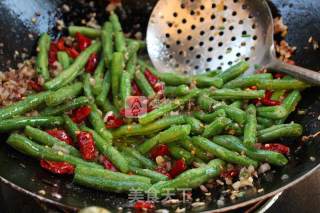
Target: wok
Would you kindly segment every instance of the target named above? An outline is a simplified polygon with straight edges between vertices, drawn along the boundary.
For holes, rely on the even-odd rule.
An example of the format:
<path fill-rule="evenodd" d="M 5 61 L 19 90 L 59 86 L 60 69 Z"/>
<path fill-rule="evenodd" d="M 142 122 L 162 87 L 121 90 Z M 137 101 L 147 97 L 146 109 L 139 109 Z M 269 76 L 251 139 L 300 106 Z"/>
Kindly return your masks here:
<path fill-rule="evenodd" d="M 82 18 L 86 17 L 91 12 L 96 11 L 98 20 L 101 24 L 106 18 L 105 9 L 106 1 L 97 1 L 94 8 L 86 6 L 79 1 L 45 0 L 30 0 L 26 1 L 16 0 L 0 0 L 0 42 L 4 44 L 0 60 L 0 70 L 5 70 L 10 66 L 14 66 L 23 59 L 13 56 L 15 50 L 25 51 L 30 55 L 34 54 L 36 39 L 30 39 L 28 34 L 33 34 L 35 38 L 39 33 L 49 31 L 55 36 L 59 35 L 54 26 L 56 17 L 62 17 L 68 23 L 80 24 Z M 0 135 L 0 178 L 2 182 L 41 201 L 60 207 L 65 210 L 75 211 L 86 206 L 92 205 L 104 207 L 114 212 L 119 206 L 126 206 L 128 202 L 128 195 L 102 192 L 78 186 L 72 183 L 72 178 L 52 175 L 41 169 L 37 161 L 23 155 L 5 145 L 6 135 Z M 290 146 L 292 153 L 289 164 L 282 168 L 274 168 L 275 172 L 269 172 L 260 178 L 259 184 L 265 191 L 261 193 L 248 193 L 243 197 L 232 201 L 227 200 L 223 207 L 217 207 L 216 202 L 212 202 L 202 211 L 225 211 L 235 209 L 264 199 L 284 190 L 309 175 L 319 167 L 320 159 L 320 142 L 318 137 L 313 140 L 302 144 L 301 139 L 291 140 L 284 140 L 283 143 Z M 274 14 L 281 13 L 289 27 L 289 43 L 296 46 L 298 50 L 295 56 L 297 64 L 315 70 L 320 70 L 319 50 L 313 50 L 308 41 L 308 37 L 320 38 L 320 18 L 318 8 L 320 8 L 320 1 L 306 0 L 273 0 L 270 4 Z M 120 15 L 126 31 L 136 32 L 145 30 L 149 15 L 156 1 L 123 0 L 123 8 L 117 11 Z M 312 88 L 303 92 L 303 99 L 298 108 L 307 111 L 303 115 L 296 113 L 288 119 L 301 123 L 305 129 L 305 135 L 309 135 L 319 131 L 320 127 L 319 113 L 320 109 L 320 88 Z M 57 9 L 63 2 L 68 2 L 72 11 L 65 13 Z M 37 192 L 42 189 L 46 191 L 46 195 L 41 195 Z M 35 25 L 31 21 L 34 16 L 38 19 Z M 61 194 L 62 198 L 56 197 L 55 193 Z M 194 198 L 202 195 L 195 192 Z M 288 178 L 281 178 L 285 173 Z M 213 196 L 219 194 L 214 192 Z M 314 160 L 309 159 L 314 156 Z"/>

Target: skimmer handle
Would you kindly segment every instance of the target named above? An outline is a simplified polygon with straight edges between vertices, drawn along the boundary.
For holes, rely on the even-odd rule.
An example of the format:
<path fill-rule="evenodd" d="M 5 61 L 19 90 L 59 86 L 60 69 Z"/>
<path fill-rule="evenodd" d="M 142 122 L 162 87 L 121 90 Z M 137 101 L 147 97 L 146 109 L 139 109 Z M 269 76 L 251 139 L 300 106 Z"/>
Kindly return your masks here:
<path fill-rule="evenodd" d="M 311 70 L 301 67 L 298 66 L 285 63 L 277 59 L 273 59 L 272 63 L 271 64 L 271 68 L 273 68 L 280 71 L 288 74 L 293 76 L 298 79 L 302 80 L 314 85 L 320 85 L 320 73 L 315 71 Z"/>

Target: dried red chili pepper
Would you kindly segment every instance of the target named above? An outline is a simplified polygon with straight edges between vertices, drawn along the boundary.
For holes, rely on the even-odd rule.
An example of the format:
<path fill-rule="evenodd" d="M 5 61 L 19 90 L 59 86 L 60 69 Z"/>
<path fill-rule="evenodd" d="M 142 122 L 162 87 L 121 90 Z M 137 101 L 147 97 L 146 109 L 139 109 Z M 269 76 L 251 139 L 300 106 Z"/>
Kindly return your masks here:
<path fill-rule="evenodd" d="M 102 162 L 105 168 L 105 169 L 116 172 L 118 171 L 117 169 L 107 157 L 103 156 L 102 158 Z"/>
<path fill-rule="evenodd" d="M 66 143 L 70 145 L 73 145 L 73 142 L 71 137 L 67 134 L 65 130 L 53 129 L 51 130 L 47 130 L 46 132 L 52 136 L 60 140 L 61 141 Z"/>
<path fill-rule="evenodd" d="M 134 209 L 139 210 L 150 210 L 155 208 L 155 206 L 153 202 L 151 201 L 138 200 L 134 205 Z"/>
<path fill-rule="evenodd" d="M 48 54 L 48 60 L 50 65 L 52 66 L 54 63 L 55 62 L 57 61 L 57 55 L 58 49 L 55 43 L 51 42 Z"/>
<path fill-rule="evenodd" d="M 153 88 L 156 93 L 160 94 L 164 94 L 164 87 L 165 87 L 163 83 L 161 82 L 159 82 L 155 84 Z"/>
<path fill-rule="evenodd" d="M 59 162 L 43 160 L 40 160 L 40 166 L 45 169 L 55 174 L 73 174 L 74 172 L 75 167 L 72 165 L 68 163 L 64 162 Z"/>
<path fill-rule="evenodd" d="M 187 168 L 186 162 L 182 159 L 178 159 L 180 160 L 176 160 L 170 172 L 171 177 L 173 178 L 177 176 L 186 170 Z"/>
<path fill-rule="evenodd" d="M 220 177 L 225 178 L 233 178 L 238 176 L 239 175 L 239 171 L 235 169 L 230 169 L 232 170 L 225 171 L 222 173 L 221 173 Z"/>
<path fill-rule="evenodd" d="M 111 129 L 117 128 L 123 125 L 124 123 L 124 121 L 123 120 L 118 118 L 113 114 L 109 115 L 105 118 L 106 124 L 105 123 L 106 128 Z"/>
<path fill-rule="evenodd" d="M 266 106 L 276 106 L 282 104 L 278 101 L 276 101 L 271 99 L 272 95 L 272 92 L 268 90 L 267 91 L 266 89 L 264 98 L 261 99 L 261 103 Z"/>
<path fill-rule="evenodd" d="M 38 82 L 31 80 L 29 80 L 28 83 L 29 87 L 33 88 L 31 89 L 38 92 L 43 91 L 43 89 L 42 84 L 41 86 Z"/>
<path fill-rule="evenodd" d="M 156 159 L 156 157 L 161 156 L 169 155 L 169 150 L 168 145 L 164 144 L 159 144 L 161 145 L 158 145 L 151 150 L 150 152 L 150 156 L 152 159 Z"/>
<path fill-rule="evenodd" d="M 87 37 L 78 32 L 75 34 L 75 38 L 77 42 L 78 46 L 78 48 L 81 52 L 91 45 L 92 41 Z"/>
<path fill-rule="evenodd" d="M 84 106 L 79 108 L 78 108 L 74 110 L 73 111 L 71 117 L 72 121 L 76 123 L 80 123 L 82 122 L 89 116 L 91 112 L 91 108 L 88 106 Z"/>
<path fill-rule="evenodd" d="M 272 151 L 277 152 L 282 154 L 287 155 L 290 153 L 290 148 L 282 144 L 274 143 L 272 144 L 263 144 L 260 148 L 260 149 Z"/>
<path fill-rule="evenodd" d="M 273 73 L 273 78 L 276 79 L 281 79 L 287 75 L 283 73 Z"/>
<path fill-rule="evenodd" d="M 80 152 L 84 160 L 94 160 L 96 156 L 96 149 L 94 140 L 92 134 L 89 132 L 84 131 L 80 131 L 77 135 L 77 140 Z"/>
<path fill-rule="evenodd" d="M 92 53 L 89 58 L 87 62 L 85 67 L 85 71 L 89 73 L 93 73 L 95 70 L 98 64 L 98 57 L 97 53 Z"/>
<path fill-rule="evenodd" d="M 159 80 L 156 76 L 151 73 L 151 71 L 147 69 L 148 70 L 145 70 L 144 74 L 146 78 L 151 85 L 152 86 L 154 86 Z"/>
<path fill-rule="evenodd" d="M 71 47 L 67 48 L 65 50 L 71 58 L 76 59 L 79 55 L 80 54 L 75 48 Z"/>
<path fill-rule="evenodd" d="M 131 84 L 132 89 L 131 94 L 134 96 L 141 96 L 142 94 L 142 93 L 135 81 L 132 81 Z"/>
<path fill-rule="evenodd" d="M 155 171 L 161 174 L 165 175 L 170 179 L 172 179 L 172 177 L 169 172 L 168 172 L 166 168 L 160 166 L 156 168 Z"/>
<path fill-rule="evenodd" d="M 64 51 L 65 49 L 65 42 L 63 38 L 60 38 L 56 44 L 57 49 L 60 51 Z"/>

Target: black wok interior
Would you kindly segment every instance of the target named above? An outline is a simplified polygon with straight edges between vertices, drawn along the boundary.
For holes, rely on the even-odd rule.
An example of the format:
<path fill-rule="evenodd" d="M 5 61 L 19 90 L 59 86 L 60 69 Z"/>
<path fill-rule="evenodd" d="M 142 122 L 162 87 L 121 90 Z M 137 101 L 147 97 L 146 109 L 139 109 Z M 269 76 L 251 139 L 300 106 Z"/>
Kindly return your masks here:
<path fill-rule="evenodd" d="M 37 35 L 42 32 L 50 31 L 53 36 L 60 35 L 54 28 L 56 17 L 61 17 L 68 23 L 80 24 L 82 19 L 90 12 L 96 12 L 100 24 L 106 19 L 105 7 L 106 1 L 96 1 L 96 7 L 92 8 L 85 6 L 80 1 L 44 0 L 30 0 L 26 1 L 16 0 L 0 0 L 0 42 L 4 43 L 4 47 L 0 47 L 0 70 L 4 71 L 10 66 L 15 67 L 22 59 L 18 57 L 13 57 L 15 50 L 24 51 L 32 55 L 34 52 Z M 92 205 L 105 207 L 110 210 L 114 210 L 118 207 L 128 205 L 128 196 L 124 194 L 107 193 L 80 187 L 72 183 L 72 178 L 66 177 L 59 177 L 48 173 L 40 168 L 37 161 L 16 152 L 5 144 L 6 136 L 1 134 L 0 157 L 0 172 L 1 180 L 19 190 L 28 193 L 33 196 L 37 195 L 39 190 L 44 189 L 47 193 L 39 199 L 72 210 Z M 273 0 L 271 5 L 275 14 L 280 13 L 289 27 L 288 43 L 298 47 L 295 57 L 297 64 L 315 70 L 320 70 L 319 50 L 313 50 L 312 45 L 308 44 L 308 37 L 320 38 L 320 10 L 320 1 L 308 0 Z M 282 168 L 277 168 L 275 173 L 271 172 L 262 177 L 259 184 L 264 188 L 264 192 L 259 194 L 249 193 L 242 198 L 232 201 L 227 201 L 224 207 L 228 207 L 248 201 L 273 192 L 300 178 L 316 167 L 320 162 L 320 144 L 318 139 L 305 143 L 298 149 L 301 144 L 300 139 L 290 140 L 283 141 L 293 149 L 289 164 Z M 153 5 L 157 1 L 135 0 L 123 0 L 123 9 L 117 11 L 124 25 L 125 31 L 130 32 L 144 31 Z M 298 108 L 307 111 L 304 115 L 295 114 L 289 118 L 302 124 L 305 129 L 305 135 L 309 135 L 319 131 L 320 127 L 319 113 L 320 109 L 320 88 L 312 88 L 303 92 L 303 99 Z M 67 2 L 71 7 L 71 12 L 63 14 L 58 8 L 63 2 Z M 205 210 L 213 210 L 218 209 L 216 202 L 211 202 Z M 36 24 L 32 24 L 31 19 L 37 13 L 41 13 Z M 61 194 L 63 198 L 59 199 L 52 196 L 53 191 Z M 281 181 L 282 174 L 287 174 L 289 178 Z M 29 39 L 28 33 L 33 34 L 35 39 Z M 192 197 L 202 196 L 199 192 Z M 311 156 L 315 157 L 315 161 L 310 160 Z"/>

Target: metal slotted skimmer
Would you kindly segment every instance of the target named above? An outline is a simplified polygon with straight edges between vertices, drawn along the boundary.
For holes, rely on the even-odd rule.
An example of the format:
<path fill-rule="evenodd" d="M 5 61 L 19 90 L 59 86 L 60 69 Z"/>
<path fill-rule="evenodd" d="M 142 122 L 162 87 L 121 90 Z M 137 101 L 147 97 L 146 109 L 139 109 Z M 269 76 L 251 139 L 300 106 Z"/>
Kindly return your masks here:
<path fill-rule="evenodd" d="M 264 0 L 160 0 L 157 4 L 152 13 L 147 30 L 147 44 L 149 55 L 155 67 L 160 71 L 174 71 L 188 75 L 194 75 L 217 69 L 224 70 L 242 60 L 249 61 L 251 67 L 246 74 L 255 72 L 255 65 L 277 69 L 314 84 L 320 84 L 320 74 L 310 70 L 292 65 L 285 64 L 276 59 L 273 43 L 273 21 L 269 6 Z"/>

